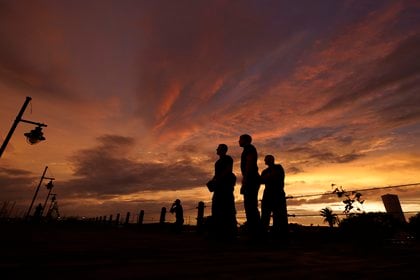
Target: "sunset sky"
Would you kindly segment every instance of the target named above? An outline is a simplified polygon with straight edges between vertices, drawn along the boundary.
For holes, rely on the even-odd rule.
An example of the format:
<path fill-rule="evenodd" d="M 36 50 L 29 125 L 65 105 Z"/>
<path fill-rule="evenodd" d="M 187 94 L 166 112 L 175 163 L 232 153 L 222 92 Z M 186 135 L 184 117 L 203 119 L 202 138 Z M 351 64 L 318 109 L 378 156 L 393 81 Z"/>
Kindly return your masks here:
<path fill-rule="evenodd" d="M 0 161 L 0 203 L 7 201 L 14 205 L 13 215 L 23 215 L 28 208 L 45 166 L 49 166 L 46 177 L 53 177 L 61 216 L 94 217 L 120 213 L 145 211 L 145 221 L 158 220 L 161 207 L 169 207 L 176 198 L 181 199 L 188 219 L 194 224 L 199 200 L 207 204 L 206 215 L 210 214 L 211 195 L 204 184 L 213 176 L 217 144 L 224 143 L 230 147 L 228 152 L 234 159 L 234 171 L 241 182 L 239 162 L 242 149 L 238 145 L 239 135 L 249 133 L 259 153 L 259 169 L 264 170 L 264 155 L 273 154 L 286 170 L 286 195 L 332 192 L 332 184 L 351 190 L 420 182 L 420 1 L 371 0 L 209 1 L 130 1 L 124 0 L 28 1 L 0 0 L 0 138 L 3 142 L 27 95 L 33 98 L 22 118 L 49 125 L 43 129 L 46 141 L 33 145 L 28 144 L 23 134 L 34 128 L 29 124 L 20 122 Z M 380 196 L 386 193 L 398 194 L 404 212 L 420 212 L 420 185 L 410 187 L 363 192 L 364 211 L 385 211 Z M 328 205 L 338 214 L 345 210 L 342 200 L 335 196 L 288 199 L 289 214 L 316 214 Z M 242 197 L 238 185 L 235 190 L 238 216 L 243 217 Z M 322 220 L 294 217 L 289 222 L 322 224 Z M 45 179 L 36 203 L 44 202 L 47 192 Z"/>

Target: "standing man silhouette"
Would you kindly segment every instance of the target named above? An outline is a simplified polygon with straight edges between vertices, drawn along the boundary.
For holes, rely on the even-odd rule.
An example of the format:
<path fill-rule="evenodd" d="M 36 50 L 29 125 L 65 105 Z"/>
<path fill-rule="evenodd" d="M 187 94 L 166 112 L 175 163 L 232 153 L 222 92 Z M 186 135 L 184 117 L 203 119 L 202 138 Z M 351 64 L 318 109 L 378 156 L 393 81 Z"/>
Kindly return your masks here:
<path fill-rule="evenodd" d="M 174 225 L 175 227 L 175 231 L 177 232 L 181 232 L 184 223 L 183 210 L 180 199 L 176 199 L 172 205 L 170 209 L 171 214 L 175 213 L 176 220 Z"/>
<path fill-rule="evenodd" d="M 228 240 L 235 237 L 237 229 L 235 204 L 233 191 L 236 183 L 236 177 L 233 173 L 233 160 L 231 156 L 227 155 L 228 147 L 226 144 L 219 144 L 216 150 L 216 152 L 219 157 L 215 164 L 215 171 L 214 176 L 207 184 L 210 191 L 213 192 L 211 213 L 212 211 L 212 228 L 211 230 L 215 238 L 220 239 L 226 239 Z"/>
<path fill-rule="evenodd" d="M 247 134 L 242 134 L 239 139 L 239 146 L 243 148 L 243 151 L 241 155 L 241 171 L 243 179 L 242 180 L 241 193 L 244 198 L 244 205 L 246 216 L 248 230 L 252 237 L 258 237 L 262 230 L 261 226 L 260 215 L 258 208 L 258 193 L 260 186 L 260 177 L 257 164 L 258 156 L 256 148 L 251 144 L 252 140 L 251 136 Z"/>
<path fill-rule="evenodd" d="M 271 155 L 266 155 L 264 160 L 267 168 L 262 171 L 261 176 L 261 181 L 265 186 L 261 207 L 262 214 L 261 215 L 261 221 L 264 229 L 268 232 L 271 213 L 273 214 L 273 222 L 272 233 L 274 238 L 280 238 L 284 241 L 287 241 L 288 227 L 288 222 L 286 200 L 284 189 L 285 172 L 281 164 L 275 164 L 275 158 Z"/>

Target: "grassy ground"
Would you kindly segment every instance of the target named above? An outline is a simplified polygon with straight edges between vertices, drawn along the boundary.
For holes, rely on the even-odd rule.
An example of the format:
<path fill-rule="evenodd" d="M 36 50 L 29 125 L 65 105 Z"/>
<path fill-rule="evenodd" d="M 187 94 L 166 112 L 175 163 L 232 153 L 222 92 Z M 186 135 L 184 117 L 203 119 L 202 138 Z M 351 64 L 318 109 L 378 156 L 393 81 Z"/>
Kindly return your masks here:
<path fill-rule="evenodd" d="M 292 232 L 288 246 L 284 247 L 269 239 L 256 245 L 241 234 L 235 242 L 222 243 L 209 240 L 205 234 L 197 234 L 194 230 L 177 234 L 173 233 L 167 226 L 151 225 L 124 227 L 116 227 L 81 224 L 66 224 L 44 225 L 1 223 L 0 228 L 0 279 L 164 279 L 346 279 L 416 279 L 413 275 L 418 275 L 418 262 L 420 255 L 419 244 L 415 242 L 401 244 L 385 243 L 380 246 L 361 245 L 354 242 L 340 240 L 327 231 L 314 229 Z"/>

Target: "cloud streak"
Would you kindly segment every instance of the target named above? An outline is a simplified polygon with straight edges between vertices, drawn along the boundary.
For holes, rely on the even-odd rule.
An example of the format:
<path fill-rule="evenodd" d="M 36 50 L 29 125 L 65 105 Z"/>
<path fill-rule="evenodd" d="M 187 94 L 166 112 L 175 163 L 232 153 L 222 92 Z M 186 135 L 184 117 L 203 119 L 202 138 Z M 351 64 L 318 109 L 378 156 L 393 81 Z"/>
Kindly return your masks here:
<path fill-rule="evenodd" d="M 152 158 L 141 161 L 134 160 L 127 157 L 131 149 L 133 149 L 135 143 L 134 139 L 126 137 L 113 135 L 104 135 L 98 139 L 99 145 L 91 149 L 81 151 L 72 157 L 75 179 L 71 180 L 65 184 L 64 191 L 71 195 L 93 197 L 115 197 L 121 195 L 128 195 L 148 191 L 161 191 L 166 190 L 170 191 L 188 189 L 206 184 L 202 178 L 208 178 L 210 174 L 196 165 L 186 160 L 182 160 L 171 162 L 165 158 L 161 158 L 157 155 L 150 155 Z"/>

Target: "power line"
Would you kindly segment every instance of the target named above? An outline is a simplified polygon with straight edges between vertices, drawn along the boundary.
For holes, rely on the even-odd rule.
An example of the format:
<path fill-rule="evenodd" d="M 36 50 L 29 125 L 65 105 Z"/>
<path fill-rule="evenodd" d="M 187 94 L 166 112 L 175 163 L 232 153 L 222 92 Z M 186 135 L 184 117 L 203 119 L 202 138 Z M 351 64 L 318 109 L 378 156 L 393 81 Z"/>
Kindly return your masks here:
<path fill-rule="evenodd" d="M 319 214 L 288 214 L 288 217 L 321 217 L 321 215 Z M 420 213 L 420 209 L 419 211 L 410 211 L 402 212 L 405 214 L 415 214 Z M 348 216 L 349 214 L 342 213 L 338 213 L 333 215 L 342 216 Z M 378 212 L 381 213 L 391 213 L 389 212 Z M 354 214 L 363 214 L 361 213 L 351 213 Z M 369 211 L 368 213 L 370 213 Z"/>
<path fill-rule="evenodd" d="M 413 183 L 411 184 L 407 184 L 395 185 L 383 187 L 377 187 L 362 189 L 357 190 L 347 191 L 342 190 L 343 193 L 354 192 L 358 192 L 374 190 L 385 189 L 395 188 L 406 187 L 411 186 L 420 185 L 420 183 Z M 310 194 L 298 195 L 294 195 L 286 196 L 286 199 L 291 199 L 307 197 L 323 196 L 328 195 L 337 195 L 337 192 L 332 192 L 330 193 L 326 193 Z"/>

